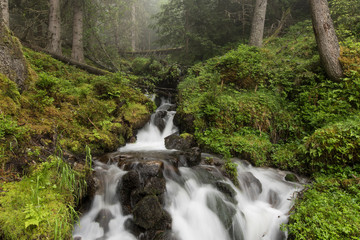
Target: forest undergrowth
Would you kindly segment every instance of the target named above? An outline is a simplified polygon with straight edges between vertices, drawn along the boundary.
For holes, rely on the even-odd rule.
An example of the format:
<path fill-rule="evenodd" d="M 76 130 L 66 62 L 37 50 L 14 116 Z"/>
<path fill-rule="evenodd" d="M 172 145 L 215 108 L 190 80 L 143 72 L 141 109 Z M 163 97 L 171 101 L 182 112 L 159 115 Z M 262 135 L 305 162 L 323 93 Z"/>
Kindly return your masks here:
<path fill-rule="evenodd" d="M 328 79 L 322 68 L 310 20 L 291 26 L 286 35 L 280 38 L 265 40 L 266 44 L 262 49 L 243 45 L 221 56 L 212 58 L 203 63 L 198 63 L 189 69 L 187 77 L 179 86 L 179 100 L 178 113 L 182 123 L 181 130 L 193 134 L 203 149 L 223 155 L 227 158 L 238 157 L 250 161 L 253 165 L 261 167 L 273 167 L 291 171 L 308 177 L 312 182 L 300 195 L 290 217 L 290 223 L 283 228 L 288 229 L 290 239 L 358 239 L 360 235 L 360 218 L 358 213 L 360 205 L 360 110 L 360 46 L 356 38 L 346 38 L 341 44 L 341 61 L 345 75 L 341 82 L 335 82 Z"/>

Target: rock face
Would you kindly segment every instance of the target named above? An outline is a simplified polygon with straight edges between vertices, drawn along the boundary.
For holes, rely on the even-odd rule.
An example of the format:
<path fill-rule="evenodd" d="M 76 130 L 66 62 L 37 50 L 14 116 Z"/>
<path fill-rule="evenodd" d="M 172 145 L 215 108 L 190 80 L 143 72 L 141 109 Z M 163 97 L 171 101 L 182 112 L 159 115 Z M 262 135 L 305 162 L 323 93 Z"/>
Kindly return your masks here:
<path fill-rule="evenodd" d="M 154 125 L 157 126 L 161 133 L 165 128 L 165 120 L 164 118 L 166 117 L 167 113 L 166 111 L 157 111 L 154 116 Z"/>
<path fill-rule="evenodd" d="M 23 55 L 20 42 L 18 41 L 16 37 L 12 36 L 10 32 L 5 25 L 1 21 L 0 26 L 0 73 L 4 74 L 11 80 L 16 83 L 21 91 L 25 90 L 27 87 L 27 81 L 29 76 L 27 63 Z"/>
<path fill-rule="evenodd" d="M 105 235 L 109 230 L 109 224 L 110 220 L 114 218 L 110 210 L 106 209 L 102 209 L 97 215 L 95 219 L 95 221 L 99 223 L 99 224 L 104 230 Z"/>
<path fill-rule="evenodd" d="M 164 209 L 164 200 L 163 200 L 166 189 L 166 182 L 163 175 L 164 165 L 163 161 L 151 160 L 146 160 L 142 159 L 142 161 L 125 161 L 122 165 L 124 169 L 129 170 L 122 178 L 118 184 L 116 192 L 119 198 L 124 214 L 133 214 L 134 219 L 125 224 L 126 228 L 133 233 L 136 237 L 143 236 L 139 239 L 153 239 L 160 233 L 164 233 L 171 229 L 172 218 Z"/>
<path fill-rule="evenodd" d="M 260 181 L 250 172 L 244 172 L 246 173 L 242 173 L 239 175 L 240 181 L 240 189 L 247 192 L 252 200 L 256 200 L 259 195 L 261 194 L 262 190 L 262 185 Z"/>
<path fill-rule="evenodd" d="M 177 134 L 173 134 L 165 138 L 165 147 L 168 149 L 172 149 L 181 150 L 185 151 L 195 146 L 195 143 L 193 138 L 191 135 L 188 137 L 183 137 L 177 135 Z"/>
<path fill-rule="evenodd" d="M 142 200 L 137 203 L 133 211 L 134 219 L 135 224 L 145 229 L 149 229 L 153 228 L 158 221 L 162 218 L 163 212 L 163 211 L 159 202 L 156 196 L 152 195 L 151 195 L 144 197 Z"/>

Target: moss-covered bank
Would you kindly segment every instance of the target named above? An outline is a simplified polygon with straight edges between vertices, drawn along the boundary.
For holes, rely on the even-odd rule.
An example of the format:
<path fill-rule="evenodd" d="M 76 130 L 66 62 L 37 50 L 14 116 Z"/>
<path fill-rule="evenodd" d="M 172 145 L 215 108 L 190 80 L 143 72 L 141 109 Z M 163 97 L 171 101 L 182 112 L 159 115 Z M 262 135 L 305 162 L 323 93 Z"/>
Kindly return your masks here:
<path fill-rule="evenodd" d="M 358 224 L 360 220 L 359 215 L 355 213 L 359 207 L 360 187 L 358 183 L 360 159 L 360 118 L 360 97 L 360 58 L 359 43 L 354 39 L 342 42 L 342 54 L 341 59 L 346 77 L 339 83 L 333 82 L 327 78 L 321 66 L 310 21 L 306 21 L 291 27 L 286 35 L 280 38 L 270 39 L 262 49 L 242 45 L 224 55 L 210 59 L 205 63 L 201 63 L 190 68 L 188 77 L 179 85 L 179 104 L 177 117 L 181 130 L 194 135 L 199 144 L 206 150 L 222 154 L 227 157 L 236 156 L 245 159 L 258 166 L 279 168 L 306 175 L 315 181 L 310 190 L 304 193 L 296 206 L 289 225 L 291 239 L 352 239 L 359 238 Z M 336 213 L 330 214 L 336 208 Z"/>
<path fill-rule="evenodd" d="M 132 88 L 132 81 L 135 77 L 121 72 L 104 76 L 95 76 L 53 59 L 49 56 L 26 49 L 22 49 L 28 64 L 31 77 L 27 79 L 27 87 L 20 91 L 19 85 L 0 73 L 0 197 L 0 235 L 5 239 L 70 239 L 73 221 L 76 216 L 74 209 L 80 199 L 84 196 L 85 180 L 86 176 L 90 171 L 89 163 L 85 163 L 86 149 L 91 149 L 91 154 L 96 155 L 115 150 L 120 146 L 125 144 L 135 134 L 137 129 L 147 122 L 154 107 L 154 103 L 138 90 Z"/>

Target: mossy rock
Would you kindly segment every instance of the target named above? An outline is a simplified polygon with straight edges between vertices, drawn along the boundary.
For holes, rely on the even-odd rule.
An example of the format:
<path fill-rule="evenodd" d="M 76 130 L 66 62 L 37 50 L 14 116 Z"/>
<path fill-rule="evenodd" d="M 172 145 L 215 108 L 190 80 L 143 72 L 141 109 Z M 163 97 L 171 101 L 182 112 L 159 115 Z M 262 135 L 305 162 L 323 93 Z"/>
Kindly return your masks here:
<path fill-rule="evenodd" d="M 27 89 L 28 85 L 28 79 L 29 75 L 28 68 L 28 64 L 25 59 L 23 54 L 21 45 L 18 39 L 12 35 L 8 28 L 1 21 L 0 30 L 0 72 L 6 75 L 10 79 L 15 82 L 21 91 Z"/>

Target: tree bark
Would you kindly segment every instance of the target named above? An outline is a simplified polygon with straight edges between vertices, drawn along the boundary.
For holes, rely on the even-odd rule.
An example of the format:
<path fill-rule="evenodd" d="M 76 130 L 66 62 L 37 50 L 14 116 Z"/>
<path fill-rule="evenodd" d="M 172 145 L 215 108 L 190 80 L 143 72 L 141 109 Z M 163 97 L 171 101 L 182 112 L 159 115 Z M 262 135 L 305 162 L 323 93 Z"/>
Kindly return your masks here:
<path fill-rule="evenodd" d="M 321 60 L 324 68 L 329 78 L 335 81 L 339 81 L 343 75 L 343 71 L 339 60 L 340 56 L 340 49 L 338 41 L 333 24 L 330 13 L 327 0 L 310 0 L 311 6 L 313 28 Z"/>
<path fill-rule="evenodd" d="M 131 15 L 132 21 L 131 38 L 131 43 L 132 51 L 136 51 L 136 9 L 135 0 L 132 5 L 132 10 Z"/>
<path fill-rule="evenodd" d="M 49 25 L 48 27 L 49 35 L 48 50 L 51 52 L 62 55 L 61 44 L 61 30 L 60 9 L 60 0 L 50 0 L 49 3 Z"/>
<path fill-rule="evenodd" d="M 254 46 L 261 47 L 262 45 L 264 28 L 266 12 L 267 4 L 267 0 L 256 0 L 256 1 L 252 23 L 249 45 Z"/>
<path fill-rule="evenodd" d="M 83 2 L 80 0 L 75 0 L 74 2 L 74 6 L 73 27 L 73 32 L 72 53 L 72 59 L 78 62 L 82 63 L 84 62 L 84 58 L 83 37 Z"/>
<path fill-rule="evenodd" d="M 2 20 L 4 24 L 8 27 L 9 27 L 9 13 L 8 4 L 8 0 L 0 0 L 1 16 L 1 22 Z"/>

